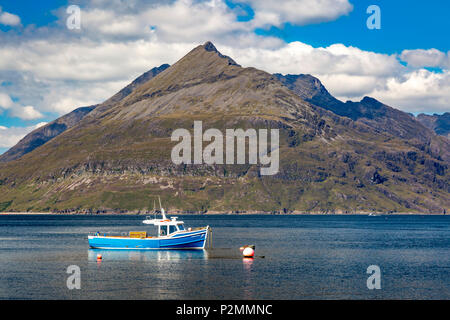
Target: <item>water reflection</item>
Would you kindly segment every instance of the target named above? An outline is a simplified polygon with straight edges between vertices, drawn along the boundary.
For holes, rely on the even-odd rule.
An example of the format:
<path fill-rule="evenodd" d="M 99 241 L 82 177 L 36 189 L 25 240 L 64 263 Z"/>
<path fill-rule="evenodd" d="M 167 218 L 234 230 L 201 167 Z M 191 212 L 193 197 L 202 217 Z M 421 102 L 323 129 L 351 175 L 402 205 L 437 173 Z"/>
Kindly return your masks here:
<path fill-rule="evenodd" d="M 253 262 L 254 260 L 253 256 L 252 258 L 243 258 L 243 262 L 244 268 L 247 272 L 251 271 Z"/>
<path fill-rule="evenodd" d="M 249 258 L 246 257 L 242 259 L 243 263 L 244 271 L 244 287 L 243 291 L 244 299 L 248 300 L 250 299 L 254 299 L 253 292 L 254 294 L 254 287 L 253 283 L 255 279 L 254 280 L 253 263 L 254 259 L 253 257 Z"/>
<path fill-rule="evenodd" d="M 88 261 L 97 261 L 97 254 L 102 256 L 102 261 L 122 261 L 126 260 L 133 261 L 148 261 L 179 260 L 188 260 L 199 259 L 204 260 L 208 259 L 208 254 L 207 250 L 116 250 L 94 249 L 88 249 Z"/>

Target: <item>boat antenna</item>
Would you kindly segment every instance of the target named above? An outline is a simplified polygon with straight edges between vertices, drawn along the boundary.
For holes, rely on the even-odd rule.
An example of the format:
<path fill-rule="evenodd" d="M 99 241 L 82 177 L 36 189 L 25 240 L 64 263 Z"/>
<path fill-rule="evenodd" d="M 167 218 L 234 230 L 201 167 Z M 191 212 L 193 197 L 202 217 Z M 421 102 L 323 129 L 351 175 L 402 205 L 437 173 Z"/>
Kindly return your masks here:
<path fill-rule="evenodd" d="M 160 207 L 162 216 L 164 220 L 168 219 L 166 218 L 164 209 L 162 208 L 160 196 L 158 196 L 159 202 Z"/>

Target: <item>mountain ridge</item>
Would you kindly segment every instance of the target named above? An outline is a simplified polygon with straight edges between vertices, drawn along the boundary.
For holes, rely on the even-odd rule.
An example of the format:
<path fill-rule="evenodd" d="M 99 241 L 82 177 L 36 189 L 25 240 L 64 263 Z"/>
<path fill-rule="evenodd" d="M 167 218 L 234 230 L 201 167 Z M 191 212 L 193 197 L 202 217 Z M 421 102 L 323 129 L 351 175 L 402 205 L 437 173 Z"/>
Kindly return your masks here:
<path fill-rule="evenodd" d="M 6 210 L 47 211 L 70 211 L 139 210 L 150 207 L 149 197 L 159 194 L 169 205 L 169 209 L 202 212 L 224 211 L 305 212 L 359 212 L 363 211 L 400 212 L 445 212 L 450 208 L 448 162 L 406 139 L 378 130 L 367 124 L 341 116 L 305 100 L 278 80 L 276 76 L 254 68 L 243 68 L 207 44 L 195 48 L 173 65 L 139 86 L 126 97 L 102 110 L 91 112 L 74 126 L 35 150 L 12 162 L 0 164 L 0 202 Z M 193 121 L 203 121 L 204 129 L 215 128 L 222 130 L 229 128 L 264 128 L 280 130 L 280 172 L 274 176 L 258 176 L 258 165 L 176 165 L 170 160 L 171 134 L 176 128 L 192 129 Z"/>
<path fill-rule="evenodd" d="M 385 132 L 392 135 L 411 140 L 411 143 L 426 149 L 436 157 L 441 157 L 447 161 L 450 161 L 450 141 L 444 137 L 436 137 L 433 129 L 426 126 L 413 116 L 407 113 L 391 107 L 384 104 L 374 98 L 365 96 L 360 102 L 347 101 L 345 103 L 333 97 L 326 89 L 318 79 L 310 75 L 290 75 L 274 74 L 278 79 L 296 93 L 303 99 L 319 107 L 329 110 L 338 115 L 346 117 L 358 122 L 363 123 L 381 132 Z"/>
<path fill-rule="evenodd" d="M 276 72 L 275 77 L 304 100 L 314 105 L 331 111 L 338 115 L 348 117 L 355 121 L 359 121 L 377 129 L 395 135 L 399 135 L 406 138 L 418 138 L 423 143 L 430 143 L 430 133 L 423 134 L 425 127 L 439 135 L 450 137 L 448 120 L 445 113 L 441 116 L 435 115 L 431 116 L 420 114 L 417 118 L 394 108 L 385 105 L 371 97 L 364 97 L 360 102 L 349 101 L 343 102 L 333 97 L 316 77 L 308 74 L 301 74 L 295 75 L 291 74 L 283 75 Z M 0 156 L 0 162 L 6 162 L 14 160 L 31 151 L 50 140 L 72 126 L 74 123 L 66 127 L 62 126 L 53 131 L 47 127 L 66 122 L 65 117 L 71 117 L 71 112 L 38 129 L 27 135 L 22 141 Z M 167 63 L 157 67 L 155 67 L 144 73 L 103 103 L 88 107 L 84 107 L 74 110 L 73 113 L 83 114 L 77 120 L 81 120 L 88 112 L 81 112 L 87 108 L 94 109 L 98 107 L 97 112 L 101 112 L 113 104 L 120 101 L 133 92 L 136 88 L 170 67 Z M 202 46 L 208 51 L 217 53 L 219 57 L 226 59 L 230 65 L 240 66 L 230 57 L 222 55 L 209 40 Z M 409 122 L 405 129 L 395 123 L 378 123 L 380 119 L 395 118 L 400 116 L 402 125 Z M 377 116 L 374 111 L 380 108 L 380 104 L 384 110 Z M 450 155 L 446 152 L 442 157 L 449 159 Z M 412 121 L 417 120 L 423 127 Z M 391 128 L 402 128 L 396 131 Z M 417 132 L 423 132 L 418 137 Z M 448 142 L 441 142 L 447 146 Z"/>
<path fill-rule="evenodd" d="M 425 126 L 434 131 L 436 134 L 444 136 L 450 139 L 450 112 L 446 112 L 440 115 L 438 114 L 428 115 L 424 114 L 420 114 L 415 118 Z"/>

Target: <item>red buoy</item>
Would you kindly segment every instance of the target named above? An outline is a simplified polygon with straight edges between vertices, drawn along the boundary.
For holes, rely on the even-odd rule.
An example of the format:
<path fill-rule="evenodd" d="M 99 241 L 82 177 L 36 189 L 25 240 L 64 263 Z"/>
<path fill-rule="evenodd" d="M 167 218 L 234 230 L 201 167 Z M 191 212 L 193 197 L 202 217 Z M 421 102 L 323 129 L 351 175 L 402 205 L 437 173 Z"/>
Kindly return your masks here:
<path fill-rule="evenodd" d="M 243 256 L 247 258 L 249 257 L 253 257 L 254 255 L 254 249 L 250 247 L 246 247 L 243 251 Z"/>

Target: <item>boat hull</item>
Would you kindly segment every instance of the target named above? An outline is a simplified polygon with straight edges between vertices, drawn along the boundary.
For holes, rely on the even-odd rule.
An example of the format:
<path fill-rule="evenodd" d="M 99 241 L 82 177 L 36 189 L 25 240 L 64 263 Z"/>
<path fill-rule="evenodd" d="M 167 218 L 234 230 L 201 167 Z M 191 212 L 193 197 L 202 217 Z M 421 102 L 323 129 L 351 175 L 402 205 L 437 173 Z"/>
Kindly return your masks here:
<path fill-rule="evenodd" d="M 165 237 L 151 238 L 139 238 L 121 237 L 99 236 L 88 236 L 89 245 L 91 248 L 102 249 L 122 249 L 145 250 L 157 250 L 180 249 L 204 249 L 208 235 L 207 228 L 205 228 L 200 230 L 189 232 L 176 233 Z"/>

